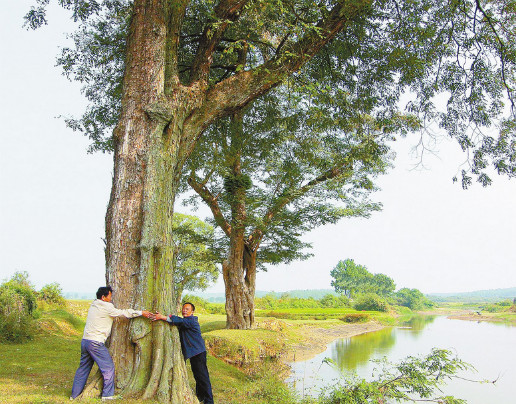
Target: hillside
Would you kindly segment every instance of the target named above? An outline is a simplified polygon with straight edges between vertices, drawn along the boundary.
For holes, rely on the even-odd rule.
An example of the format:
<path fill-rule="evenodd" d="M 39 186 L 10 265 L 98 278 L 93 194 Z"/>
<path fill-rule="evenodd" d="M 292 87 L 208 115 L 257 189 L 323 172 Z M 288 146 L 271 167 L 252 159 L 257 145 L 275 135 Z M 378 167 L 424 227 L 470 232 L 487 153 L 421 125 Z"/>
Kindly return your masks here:
<path fill-rule="evenodd" d="M 513 300 L 516 296 L 516 286 L 511 288 L 485 290 L 481 290 L 469 292 L 455 293 L 435 293 L 426 295 L 428 298 L 436 302 L 495 302 L 507 299 Z"/>

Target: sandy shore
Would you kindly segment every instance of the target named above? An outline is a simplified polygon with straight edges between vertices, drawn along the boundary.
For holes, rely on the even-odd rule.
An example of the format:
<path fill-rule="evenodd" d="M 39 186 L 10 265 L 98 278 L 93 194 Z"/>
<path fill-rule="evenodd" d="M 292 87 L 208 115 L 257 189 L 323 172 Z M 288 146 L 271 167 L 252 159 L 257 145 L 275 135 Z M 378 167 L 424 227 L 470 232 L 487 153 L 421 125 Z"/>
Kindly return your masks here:
<path fill-rule="evenodd" d="M 435 310 L 433 311 L 418 312 L 419 314 L 428 315 L 446 315 L 450 319 L 454 319 L 470 321 L 478 321 L 499 322 L 504 321 L 488 313 L 483 313 L 475 311 L 469 310 Z"/>
<path fill-rule="evenodd" d="M 290 362 L 307 360 L 324 351 L 329 343 L 340 338 L 346 338 L 370 332 L 377 331 L 385 327 L 375 322 L 357 324 L 344 324 L 329 328 L 324 328 L 313 326 L 305 326 L 301 328 L 300 333 L 305 336 L 304 340 L 300 343 L 294 345 L 283 359 L 286 362 Z"/>
<path fill-rule="evenodd" d="M 504 320 L 499 318 L 487 315 L 485 315 L 474 313 L 462 313 L 464 314 L 451 315 L 446 318 L 454 319 L 471 321 L 475 321 L 479 322 L 481 321 L 496 322 L 501 322 Z"/>

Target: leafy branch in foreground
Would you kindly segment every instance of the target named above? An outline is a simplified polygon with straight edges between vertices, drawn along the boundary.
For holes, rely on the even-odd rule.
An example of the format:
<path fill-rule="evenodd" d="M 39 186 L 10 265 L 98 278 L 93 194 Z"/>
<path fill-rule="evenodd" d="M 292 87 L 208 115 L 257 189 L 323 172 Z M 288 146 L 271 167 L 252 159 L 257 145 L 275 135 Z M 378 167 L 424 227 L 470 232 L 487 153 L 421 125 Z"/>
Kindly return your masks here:
<path fill-rule="evenodd" d="M 404 401 L 419 402 L 433 402 L 447 404 L 458 404 L 463 403 L 467 401 L 449 396 L 441 396 L 440 386 L 445 385 L 447 381 L 456 378 L 459 371 L 474 370 L 472 365 L 461 360 L 447 350 L 434 348 L 426 357 L 415 357 L 409 356 L 396 365 L 384 359 L 375 362 L 381 365 L 381 369 L 376 369 L 373 373 L 375 380 L 369 382 L 356 377 L 347 378 L 335 386 L 329 394 L 321 398 L 320 403 L 327 404 L 382 403 L 395 401 L 400 402 Z M 332 360 L 327 358 L 325 363 L 335 366 Z"/>

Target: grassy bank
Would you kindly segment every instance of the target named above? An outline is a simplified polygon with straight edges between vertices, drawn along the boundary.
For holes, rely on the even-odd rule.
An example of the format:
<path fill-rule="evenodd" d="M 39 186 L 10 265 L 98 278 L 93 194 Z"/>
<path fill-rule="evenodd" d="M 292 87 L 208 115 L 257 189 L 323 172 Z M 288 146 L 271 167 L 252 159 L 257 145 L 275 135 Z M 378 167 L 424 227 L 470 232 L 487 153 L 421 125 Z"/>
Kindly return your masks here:
<path fill-rule="evenodd" d="M 455 319 L 474 321 L 482 321 L 504 323 L 514 325 L 516 324 L 516 305 L 508 303 L 507 304 L 480 302 L 474 303 L 461 303 L 452 302 L 448 303 L 441 303 L 440 306 L 430 311 L 423 312 L 423 314 L 440 315 L 445 315 Z"/>
<path fill-rule="evenodd" d="M 247 403 L 256 404 L 273 403 L 284 404 L 298 402 L 291 391 L 282 382 L 282 376 L 286 375 L 288 368 L 278 359 L 294 346 L 306 339 L 306 330 L 314 328 L 328 330 L 345 324 L 333 315 L 330 309 L 324 315 L 327 320 L 297 319 L 257 318 L 257 328 L 252 330 L 226 330 L 224 315 L 201 314 L 199 317 L 203 334 L 210 352 L 208 360 L 216 403 Z M 81 335 L 90 301 L 68 301 L 65 309 L 53 309 L 49 306 L 42 306 L 37 323 L 37 331 L 33 340 L 23 344 L 0 344 L 0 403 L 61 403 L 68 402 L 74 374 L 79 361 Z M 138 403 L 133 399 L 124 399 L 124 404 Z M 99 400 L 84 400 L 85 404 Z M 352 314 L 350 310 L 339 314 Z"/>

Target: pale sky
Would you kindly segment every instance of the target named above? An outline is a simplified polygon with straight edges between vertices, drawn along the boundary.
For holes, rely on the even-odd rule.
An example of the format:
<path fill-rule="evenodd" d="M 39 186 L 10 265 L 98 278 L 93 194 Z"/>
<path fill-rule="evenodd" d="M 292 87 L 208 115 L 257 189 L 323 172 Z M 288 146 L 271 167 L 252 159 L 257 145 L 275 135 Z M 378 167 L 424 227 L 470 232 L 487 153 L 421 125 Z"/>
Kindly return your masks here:
<path fill-rule="evenodd" d="M 3 22 L 0 28 L 0 84 L 1 97 L 0 168 L 1 200 L 0 211 L 0 281 L 9 278 L 16 271 L 27 271 L 37 288 L 52 282 L 58 282 L 65 292 L 93 292 L 105 282 L 103 243 L 105 212 L 109 196 L 112 172 L 112 155 L 87 153 L 88 140 L 66 128 L 59 115 L 79 115 L 85 105 L 77 84 L 68 82 L 54 66 L 59 47 L 66 44 L 64 30 L 70 26 L 62 12 L 52 13 L 49 25 L 36 32 L 23 30 L 23 16 L 32 3 L 28 0 L 2 1 L 0 6 Z M 410 137 L 397 143 L 396 167 L 378 182 L 383 191 L 375 194 L 374 199 L 383 203 L 384 209 L 368 219 L 343 220 L 337 224 L 320 228 L 306 235 L 306 240 L 313 242 L 314 257 L 307 261 L 271 267 L 268 272 L 258 274 L 257 290 L 330 289 L 330 271 L 339 261 L 350 257 L 373 273 L 383 273 L 395 279 L 397 287 L 417 288 L 424 292 L 459 292 L 516 286 L 516 181 L 496 176 L 492 186 L 486 188 L 476 185 L 466 191 L 451 181 L 464 157 L 455 143 L 443 140 L 438 157 L 426 159 L 427 170 L 411 170 L 415 161 L 410 156 L 410 148 L 417 140 Z M 223 292 L 221 280 L 208 292 Z M 185 211 L 183 207 L 177 205 L 176 210 Z"/>

